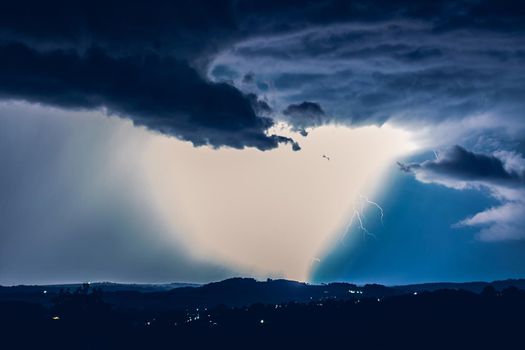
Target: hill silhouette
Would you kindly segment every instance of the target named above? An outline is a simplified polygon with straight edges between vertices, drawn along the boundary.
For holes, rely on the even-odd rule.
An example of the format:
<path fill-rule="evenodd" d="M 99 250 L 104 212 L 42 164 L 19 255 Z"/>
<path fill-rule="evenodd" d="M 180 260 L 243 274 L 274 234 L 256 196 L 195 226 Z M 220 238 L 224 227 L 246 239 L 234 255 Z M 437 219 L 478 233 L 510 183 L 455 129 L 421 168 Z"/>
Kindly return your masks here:
<path fill-rule="evenodd" d="M 479 282 L 463 284 L 430 284 L 390 287 L 374 284 L 360 286 L 348 283 L 334 283 L 323 285 L 315 285 L 285 280 L 268 280 L 263 282 L 247 278 L 234 278 L 200 286 L 185 286 L 168 290 L 123 288 L 104 289 L 101 284 L 84 284 L 72 289 L 63 288 L 56 290 L 48 286 L 14 287 L 2 287 L 0 294 L 0 328 L 3 334 L 2 341 L 11 348 L 81 348 L 92 349 L 115 348 L 189 347 L 196 348 L 322 348 L 330 346 L 380 348 L 416 347 L 421 348 L 513 348 L 520 340 L 525 317 L 525 293 L 522 280 L 497 281 L 492 283 Z"/>

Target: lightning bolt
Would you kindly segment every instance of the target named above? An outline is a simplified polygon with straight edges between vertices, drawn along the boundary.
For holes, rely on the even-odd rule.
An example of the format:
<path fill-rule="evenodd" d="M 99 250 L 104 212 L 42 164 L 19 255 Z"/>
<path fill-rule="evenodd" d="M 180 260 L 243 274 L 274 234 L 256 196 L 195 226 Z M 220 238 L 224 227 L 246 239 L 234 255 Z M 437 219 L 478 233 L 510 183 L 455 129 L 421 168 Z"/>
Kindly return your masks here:
<path fill-rule="evenodd" d="M 362 231 L 364 235 L 368 235 L 373 237 L 376 238 L 374 234 L 369 231 L 365 226 L 362 219 L 362 215 L 361 211 L 357 209 L 355 205 L 354 204 L 353 213 L 350 219 L 343 232 L 341 239 L 342 241 L 350 230 L 354 223 L 354 220 L 357 220 L 358 225 L 360 230 Z"/>
<path fill-rule="evenodd" d="M 383 223 L 384 216 L 384 211 L 382 207 L 376 202 L 370 200 L 367 196 L 361 195 L 360 194 L 360 198 L 365 201 L 365 202 L 374 206 L 380 211 L 380 217 L 381 223 L 383 226 L 384 222 Z"/>
<path fill-rule="evenodd" d="M 367 229 L 364 225 L 362 218 L 362 213 L 354 208 L 354 215 L 358 222 L 360 228 L 362 232 L 375 238 L 377 237 Z"/>
<path fill-rule="evenodd" d="M 352 226 L 354 224 L 354 220 L 356 220 L 360 230 L 366 235 L 376 238 L 374 234 L 367 229 L 363 221 L 363 216 L 364 218 L 363 212 L 366 204 L 372 205 L 378 209 L 380 213 L 380 218 L 382 226 L 383 224 L 384 214 L 384 210 L 378 203 L 371 200 L 366 196 L 362 195 L 359 195 L 360 203 L 360 211 L 354 204 L 352 215 L 344 231 L 343 235 L 341 239 L 344 239 Z"/>

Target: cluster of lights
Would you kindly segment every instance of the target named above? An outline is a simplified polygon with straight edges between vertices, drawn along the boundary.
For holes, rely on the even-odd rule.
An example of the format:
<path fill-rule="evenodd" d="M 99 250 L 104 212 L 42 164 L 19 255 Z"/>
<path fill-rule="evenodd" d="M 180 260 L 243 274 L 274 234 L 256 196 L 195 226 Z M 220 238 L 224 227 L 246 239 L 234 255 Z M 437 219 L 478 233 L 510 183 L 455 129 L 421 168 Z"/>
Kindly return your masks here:
<path fill-rule="evenodd" d="M 183 322 L 188 323 L 200 320 L 200 317 L 199 308 L 197 308 L 195 309 L 196 313 L 189 313 L 187 309 L 186 312 L 187 310 L 186 315 L 187 319 Z M 213 321 L 211 318 L 211 314 L 207 314 L 206 316 L 208 319 L 208 323 L 214 326 L 218 325 L 218 323 Z M 202 310 L 204 311 L 208 311 L 207 307 Z M 177 326 L 177 322 L 173 325 Z"/>
<path fill-rule="evenodd" d="M 196 321 L 200 319 L 200 316 L 198 315 L 194 317 L 188 317 L 188 320 L 187 318 L 186 323 L 193 322 L 191 321 Z"/>

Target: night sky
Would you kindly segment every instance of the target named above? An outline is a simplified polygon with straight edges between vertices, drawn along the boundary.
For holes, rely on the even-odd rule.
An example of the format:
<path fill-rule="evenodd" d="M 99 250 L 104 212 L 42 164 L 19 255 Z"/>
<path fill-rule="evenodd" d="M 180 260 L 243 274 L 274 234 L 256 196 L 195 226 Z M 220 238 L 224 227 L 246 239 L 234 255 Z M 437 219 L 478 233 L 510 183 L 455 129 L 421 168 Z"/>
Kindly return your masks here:
<path fill-rule="evenodd" d="M 391 284 L 442 281 L 490 280 L 525 277 L 525 6 L 518 1 L 233 1 L 19 1 L 0 4 L 0 285 L 92 281 L 141 282 L 210 282 L 234 276 L 277 277 L 313 282 L 347 281 Z"/>

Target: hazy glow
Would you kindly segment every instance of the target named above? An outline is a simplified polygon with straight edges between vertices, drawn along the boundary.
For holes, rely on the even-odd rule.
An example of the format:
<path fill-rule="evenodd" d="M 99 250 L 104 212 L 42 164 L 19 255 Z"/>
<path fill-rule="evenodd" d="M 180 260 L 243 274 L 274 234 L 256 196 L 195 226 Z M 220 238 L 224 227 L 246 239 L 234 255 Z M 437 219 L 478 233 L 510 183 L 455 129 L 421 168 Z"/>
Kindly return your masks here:
<path fill-rule="evenodd" d="M 388 126 L 351 129 L 347 127 L 325 126 L 311 130 L 307 138 L 292 133 L 280 124 L 280 134 L 290 134 L 301 143 L 301 152 L 293 152 L 290 146 L 282 146 L 275 150 L 264 152 L 253 149 L 238 150 L 230 149 L 213 150 L 207 147 L 194 148 L 188 143 L 160 135 L 147 134 L 149 141 L 144 143 L 138 159 L 144 172 L 145 190 L 153 196 L 153 201 L 168 227 L 182 235 L 181 239 L 191 255 L 225 264 L 245 273 L 261 277 L 283 277 L 300 280 L 307 280 L 312 263 L 340 234 L 350 217 L 354 203 L 362 193 L 371 198 L 386 170 L 391 168 L 395 158 L 415 148 L 406 132 Z M 323 154 L 329 155 L 330 160 L 323 158 Z"/>
<path fill-rule="evenodd" d="M 5 236 L 0 249 L 1 283 L 65 282 L 81 280 L 156 281 L 184 281 L 203 282 L 242 274 L 262 278 L 271 276 L 307 280 L 310 272 L 338 242 L 355 209 L 366 199 L 373 201 L 386 171 L 398 171 L 394 161 L 416 147 L 411 142 L 413 135 L 390 126 L 357 128 L 329 125 L 313 129 L 306 138 L 289 131 L 286 125 L 279 125 L 272 132 L 300 141 L 302 151 L 293 152 L 288 144 L 272 151 L 196 148 L 186 142 L 135 127 L 129 120 L 106 117 L 100 112 L 64 111 L 20 102 L 0 105 L 1 130 L 6 130 L 0 143 L 0 157 L 5 165 L 2 187 L 7 210 L 1 213 Z M 45 272 L 55 270 L 51 278 Z"/>

